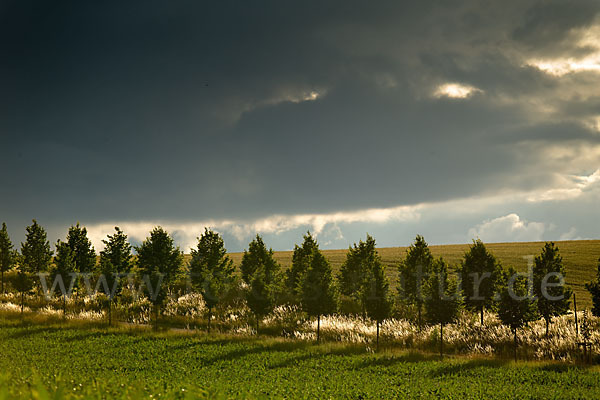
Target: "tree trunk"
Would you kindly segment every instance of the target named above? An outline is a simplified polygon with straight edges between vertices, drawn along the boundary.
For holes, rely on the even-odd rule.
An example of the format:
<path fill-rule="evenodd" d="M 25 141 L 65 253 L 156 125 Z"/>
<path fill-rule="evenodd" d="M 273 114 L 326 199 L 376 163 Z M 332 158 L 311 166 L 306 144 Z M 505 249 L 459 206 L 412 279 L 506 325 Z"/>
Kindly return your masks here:
<path fill-rule="evenodd" d="M 317 333 L 317 342 L 321 341 L 320 340 L 320 313 L 318 316 Z"/>
<path fill-rule="evenodd" d="M 516 363 L 517 359 L 517 332 L 516 328 L 513 329 L 514 337 L 514 360 Z"/>
<path fill-rule="evenodd" d="M 443 323 L 441 323 L 440 326 L 440 357 L 443 358 Z"/>
<path fill-rule="evenodd" d="M 209 307 L 208 310 L 208 318 L 207 329 L 207 333 L 210 334 L 211 326 L 212 308 Z"/>
<path fill-rule="evenodd" d="M 481 325 L 483 326 L 484 324 L 484 309 L 483 304 L 480 308 Z"/>
<path fill-rule="evenodd" d="M 4 270 L 2 270 L 1 273 L 1 292 L 3 296 L 4 294 Z"/>
<path fill-rule="evenodd" d="M 24 292 L 21 292 L 21 315 L 23 315 L 24 309 Z"/>
<path fill-rule="evenodd" d="M 109 308 L 108 312 L 109 320 L 109 326 L 113 325 L 112 324 L 112 312 L 111 314 L 112 306 L 112 301 L 113 300 L 109 299 Z"/>
<path fill-rule="evenodd" d="M 376 341 L 376 350 L 378 350 L 379 340 L 380 324 L 379 320 L 377 320 L 376 324 L 377 328 Z"/>
<path fill-rule="evenodd" d="M 256 318 L 256 334 L 258 337 L 259 331 L 259 317 L 257 313 Z"/>
<path fill-rule="evenodd" d="M 576 341 L 578 341 L 578 324 L 577 309 L 576 296 L 574 292 L 573 294 L 574 311 L 575 323 L 576 337 Z"/>
<path fill-rule="evenodd" d="M 591 364 L 592 362 L 592 345 L 590 342 L 589 346 L 588 357 L 588 364 Z"/>
<path fill-rule="evenodd" d="M 419 302 L 418 307 L 418 328 L 420 332 L 421 329 L 421 305 Z"/>
<path fill-rule="evenodd" d="M 158 304 L 155 304 L 154 307 L 155 316 L 154 327 L 155 330 L 158 330 L 159 316 L 159 308 Z"/>
<path fill-rule="evenodd" d="M 545 318 L 546 326 L 546 332 L 545 336 L 548 337 L 549 335 L 549 328 L 550 318 Z"/>

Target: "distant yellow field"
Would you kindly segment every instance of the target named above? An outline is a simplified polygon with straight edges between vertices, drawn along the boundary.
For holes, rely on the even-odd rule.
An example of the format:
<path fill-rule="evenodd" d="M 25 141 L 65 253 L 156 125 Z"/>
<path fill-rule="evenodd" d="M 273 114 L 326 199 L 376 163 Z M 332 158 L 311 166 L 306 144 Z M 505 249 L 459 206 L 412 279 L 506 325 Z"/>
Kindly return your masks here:
<path fill-rule="evenodd" d="M 591 299 L 584 285 L 595 278 L 600 254 L 600 240 L 582 240 L 578 241 L 559 241 L 555 242 L 559 248 L 567 272 L 566 281 L 576 294 L 579 309 L 591 306 Z M 527 257 L 537 255 L 541 252 L 544 242 L 515 242 L 511 243 L 500 243 L 486 244 L 487 248 L 499 259 L 503 266 L 514 266 L 517 270 L 526 271 L 527 267 Z M 378 248 L 381 258 L 388 267 L 387 272 L 392 287 L 395 287 L 397 276 L 397 265 L 405 257 L 406 247 Z M 464 254 L 469 248 L 470 244 L 460 244 L 458 245 L 434 245 L 430 246 L 432 252 L 436 257 L 441 256 L 454 268 L 458 266 Z M 333 269 L 337 272 L 345 259 L 347 249 L 341 250 L 324 250 L 323 252 L 332 264 Z M 286 269 L 291 263 L 293 251 L 277 251 L 274 256 Z M 243 253 L 232 253 L 231 256 L 235 264 L 239 265 Z"/>

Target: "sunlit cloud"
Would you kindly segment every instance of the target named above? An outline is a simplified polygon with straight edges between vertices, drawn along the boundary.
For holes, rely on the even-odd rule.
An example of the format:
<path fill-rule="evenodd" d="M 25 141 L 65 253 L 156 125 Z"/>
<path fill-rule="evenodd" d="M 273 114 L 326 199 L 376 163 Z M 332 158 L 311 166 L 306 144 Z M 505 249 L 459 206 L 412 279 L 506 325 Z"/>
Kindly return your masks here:
<path fill-rule="evenodd" d="M 561 58 L 549 60 L 537 59 L 530 60 L 528 64 L 552 75 L 561 76 L 571 73 L 589 71 L 600 72 L 600 52 L 581 59 L 569 58 Z"/>
<path fill-rule="evenodd" d="M 572 73 L 583 72 L 600 72 L 600 25 L 595 25 L 591 27 L 584 29 L 579 32 L 579 39 L 573 43 L 573 49 L 575 50 L 587 48 L 595 50 L 583 56 L 578 57 L 569 55 L 561 57 L 549 58 L 536 58 L 528 60 L 527 64 L 535 67 L 549 74 L 556 76 L 561 76 Z"/>
<path fill-rule="evenodd" d="M 107 235 L 114 233 L 114 227 L 118 226 L 135 242 L 140 242 L 145 239 L 154 227 L 160 226 L 172 234 L 183 250 L 187 251 L 196 244 L 196 238 L 204 232 L 205 227 L 222 233 L 227 232 L 240 241 L 248 240 L 256 234 L 279 234 L 300 228 L 310 229 L 312 233 L 318 237 L 329 226 L 326 230 L 336 238 L 344 238 L 336 224 L 369 223 L 381 223 L 411 221 L 417 221 L 420 217 L 419 206 L 398 206 L 400 207 L 368 209 L 346 212 L 338 212 L 325 214 L 275 215 L 250 221 L 214 220 L 191 222 L 147 221 L 123 221 L 88 225 L 87 228 L 90 239 L 97 250 L 104 248 L 102 241 Z"/>
<path fill-rule="evenodd" d="M 600 189 L 600 168 L 593 173 L 587 176 L 585 175 L 564 175 L 560 177 L 564 182 L 561 187 L 549 188 L 551 189 L 536 191 L 527 196 L 527 202 L 561 201 L 578 198 L 588 191 Z"/>
<path fill-rule="evenodd" d="M 596 132 L 600 133 L 600 116 L 595 116 L 583 121 L 583 125 L 587 127 L 589 129 Z"/>
<path fill-rule="evenodd" d="M 585 240 L 579 235 L 578 234 L 577 229 L 574 227 L 570 227 L 572 228 L 568 231 L 560 235 L 559 240 Z"/>
<path fill-rule="evenodd" d="M 262 104 L 270 105 L 274 105 L 285 102 L 297 103 L 308 102 L 317 100 L 326 94 L 326 90 L 322 89 L 320 90 L 314 90 L 294 92 L 283 93 L 277 96 L 265 100 Z"/>
<path fill-rule="evenodd" d="M 303 96 L 302 100 L 305 101 L 313 101 L 319 98 L 320 96 L 319 92 L 315 91 L 311 91 Z"/>
<path fill-rule="evenodd" d="M 465 98 L 469 97 L 474 94 L 483 91 L 475 87 L 468 85 L 456 83 L 448 83 L 439 86 L 433 94 L 434 97 L 439 98 L 445 97 L 452 98 Z"/>
<path fill-rule="evenodd" d="M 469 229 L 469 237 L 478 238 L 486 242 L 524 241 L 540 241 L 546 229 L 545 223 L 535 222 L 529 222 L 521 219 L 519 215 L 515 213 L 493 219 L 487 220 L 473 228 Z"/>
<path fill-rule="evenodd" d="M 236 123 L 240 119 L 242 115 L 264 107 L 270 107 L 279 105 L 283 103 L 291 103 L 298 104 L 306 102 L 313 102 L 322 98 L 327 95 L 327 89 L 322 87 L 308 89 L 304 88 L 279 88 L 271 93 L 259 98 L 237 99 L 227 103 L 222 112 L 218 114 L 223 120 L 231 124 Z"/>

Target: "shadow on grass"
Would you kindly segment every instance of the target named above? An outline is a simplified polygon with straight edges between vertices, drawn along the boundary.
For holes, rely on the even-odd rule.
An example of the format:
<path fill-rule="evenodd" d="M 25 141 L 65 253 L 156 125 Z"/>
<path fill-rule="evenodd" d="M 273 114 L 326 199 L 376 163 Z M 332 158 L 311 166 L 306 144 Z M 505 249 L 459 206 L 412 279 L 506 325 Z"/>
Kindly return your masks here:
<path fill-rule="evenodd" d="M 281 341 L 267 344 L 255 343 L 249 342 L 249 346 L 242 347 L 207 359 L 202 360 L 203 364 L 210 365 L 221 362 L 229 362 L 253 355 L 256 355 L 264 353 L 279 352 L 291 352 L 311 346 L 312 345 L 304 342 Z M 238 342 L 234 339 L 227 342 L 230 344 Z"/>
<path fill-rule="evenodd" d="M 436 369 L 430 373 L 430 377 L 443 377 L 467 374 L 474 370 L 481 369 L 501 368 L 507 365 L 510 362 L 506 360 L 484 359 L 477 359 L 473 360 L 453 362 Z"/>
<path fill-rule="evenodd" d="M 232 362 L 246 357 L 264 354 L 285 353 L 291 354 L 286 359 L 268 364 L 269 369 L 283 368 L 295 365 L 308 360 L 325 358 L 333 356 L 348 356 L 366 353 L 364 346 L 358 345 L 334 343 L 325 343 L 317 344 L 312 342 L 281 339 L 249 337 L 214 338 L 204 337 L 202 338 L 191 338 L 185 343 L 181 343 L 168 347 L 173 350 L 188 350 L 197 351 L 201 362 L 207 366 L 222 362 Z M 202 346 L 221 346 L 225 347 L 232 345 L 237 347 L 233 349 L 204 359 Z M 301 350 L 301 354 L 296 353 Z"/>
<path fill-rule="evenodd" d="M 322 347 L 315 347 L 314 349 L 307 347 L 306 350 L 308 351 L 298 356 L 290 357 L 285 360 L 269 364 L 268 369 L 274 369 L 291 367 L 295 367 L 306 361 L 328 359 L 332 357 L 344 357 L 365 354 L 365 349 L 361 346 L 335 346 L 337 347 L 327 349 Z"/>
<path fill-rule="evenodd" d="M 195 349 L 201 352 L 201 347 L 206 346 L 223 346 L 238 343 L 247 343 L 260 342 L 260 339 L 253 337 L 247 337 L 241 336 L 237 337 L 228 337 L 224 338 L 220 335 L 211 336 L 204 333 L 200 333 L 196 336 L 190 336 L 183 343 L 179 343 L 169 346 L 169 348 L 176 351 L 181 350 L 191 350 Z"/>
<path fill-rule="evenodd" d="M 405 353 L 394 355 L 388 355 L 384 354 L 378 355 L 373 355 L 366 359 L 361 361 L 358 365 L 359 368 L 382 367 L 390 367 L 396 364 L 409 363 L 415 363 L 431 361 L 441 361 L 439 356 L 430 354 L 413 351 L 410 351 Z"/>
<path fill-rule="evenodd" d="M 64 333 L 67 333 L 60 338 L 67 343 L 105 337 L 106 335 L 110 333 L 93 329 L 86 327 L 81 327 L 67 326 L 63 327 L 57 326 L 38 326 L 31 324 L 25 323 L 21 325 L 12 325 L 11 328 L 12 331 L 6 335 L 0 335 L 5 339 L 19 339 L 30 338 L 41 335 Z"/>
<path fill-rule="evenodd" d="M 36 326 L 31 324 L 25 324 L 21 325 L 13 325 L 9 327 L 15 331 L 6 335 L 0 335 L 6 339 L 18 339 L 35 336 L 40 334 L 49 333 L 55 333 L 61 331 L 61 328 L 47 326 L 47 327 L 40 326 Z"/>

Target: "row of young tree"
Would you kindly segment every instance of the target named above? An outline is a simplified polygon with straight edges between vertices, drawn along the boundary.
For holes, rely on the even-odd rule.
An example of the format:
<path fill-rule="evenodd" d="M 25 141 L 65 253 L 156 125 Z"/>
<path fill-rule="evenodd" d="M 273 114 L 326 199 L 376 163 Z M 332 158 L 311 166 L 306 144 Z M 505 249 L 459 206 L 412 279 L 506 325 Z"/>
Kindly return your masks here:
<path fill-rule="evenodd" d="M 371 236 L 350 247 L 338 275 L 334 277 L 331 265 L 310 233 L 305 234 L 302 245 L 295 245 L 291 267 L 284 271 L 258 234 L 249 245 L 242 258 L 238 274 L 219 234 L 208 229 L 199 237 L 196 248 L 191 249 L 191 258 L 185 267 L 183 254 L 170 235 L 160 227 L 155 227 L 139 246 L 132 247 L 126 235 L 117 227 L 113 235 L 108 235 L 98 259 L 85 228 L 78 224 L 70 228 L 65 241 L 58 240 L 53 254 L 44 229 L 34 220 L 26 229 L 26 239 L 19 252 L 14 249 L 4 223 L 0 232 L 0 267 L 2 274 L 2 292 L 4 292 L 4 272 L 16 268 L 17 277 L 13 284 L 21 297 L 32 288 L 34 274 L 49 271 L 51 282 L 64 282 L 68 276 L 70 289 L 83 283 L 74 276 L 97 273 L 102 280 L 101 285 L 109 299 L 108 306 L 109 322 L 111 317 L 111 306 L 123 287 L 123 277 L 134 271 L 143 278 L 145 294 L 153 305 L 156 320 L 171 288 L 178 279 L 185 277 L 193 289 L 201 294 L 207 307 L 209 332 L 214 310 L 234 286 L 242 286 L 246 304 L 255 316 L 257 333 L 261 320 L 273 311 L 276 305 L 288 302 L 299 304 L 307 315 L 317 319 L 317 341 L 320 336 L 321 317 L 338 311 L 341 298 L 350 299 L 360 307 L 360 313 L 376 322 L 378 343 L 380 324 L 391 316 L 394 300 L 386 273 L 386 268 L 376 250 L 375 241 Z M 532 271 L 533 281 L 511 268 L 503 268 L 480 240 L 476 240 L 464 255 L 456 277 L 450 277 L 447 261 L 433 256 L 424 238 L 418 235 L 407 251 L 404 260 L 398 264 L 397 302 L 415 310 L 419 327 L 426 321 L 440 326 L 440 351 L 443 351 L 443 330 L 445 325 L 454 322 L 462 308 L 479 313 L 482 325 L 484 310 L 496 312 L 501 321 L 513 330 L 516 346 L 518 329 L 541 316 L 546 322 L 546 335 L 553 317 L 569 312 L 571 290 L 564 286 L 565 270 L 557 247 L 552 243 L 546 243 L 540 255 L 535 257 Z M 594 296 L 595 315 L 600 309 L 600 284 L 592 283 L 587 287 Z M 64 286 L 60 288 L 64 298 L 68 291 Z"/>

